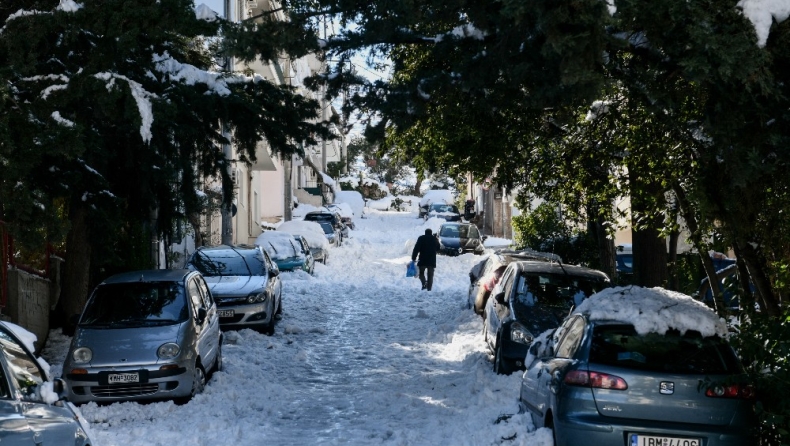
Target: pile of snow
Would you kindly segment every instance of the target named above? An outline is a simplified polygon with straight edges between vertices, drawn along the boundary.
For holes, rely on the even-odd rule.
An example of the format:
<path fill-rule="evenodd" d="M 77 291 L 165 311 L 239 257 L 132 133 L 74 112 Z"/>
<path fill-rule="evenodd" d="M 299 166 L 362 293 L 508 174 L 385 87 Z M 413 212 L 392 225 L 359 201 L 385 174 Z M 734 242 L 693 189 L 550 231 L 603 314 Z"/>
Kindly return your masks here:
<path fill-rule="evenodd" d="M 277 227 L 277 231 L 282 231 L 294 235 L 302 235 L 307 242 L 309 247 L 314 249 L 317 248 L 328 250 L 330 245 L 322 228 L 317 222 L 307 221 L 292 220 L 292 221 L 283 222 Z"/>
<path fill-rule="evenodd" d="M 335 204 L 345 204 L 349 205 L 355 215 L 362 216 L 365 205 L 365 201 L 361 193 L 356 191 L 337 191 L 335 194 Z"/>
<path fill-rule="evenodd" d="M 294 239 L 294 235 L 286 232 L 270 231 L 265 231 L 256 238 L 255 244 L 262 247 L 269 254 L 272 259 L 286 259 L 301 256 L 301 250 L 299 247 L 298 242 Z"/>
<path fill-rule="evenodd" d="M 433 203 L 440 203 L 453 204 L 455 199 L 453 192 L 447 189 L 438 189 L 436 190 L 430 190 L 426 191 L 420 201 L 420 207 L 424 207 L 429 205 Z"/>
<path fill-rule="evenodd" d="M 322 210 L 317 207 L 307 203 L 300 203 L 298 207 L 294 208 L 291 215 L 295 218 L 304 218 L 305 215 L 310 212 Z"/>
<path fill-rule="evenodd" d="M 335 203 L 324 206 L 331 211 L 339 213 L 342 218 L 353 218 L 355 214 L 351 206 L 347 203 Z"/>
<path fill-rule="evenodd" d="M 744 16 L 752 22 L 758 37 L 758 47 L 764 47 L 767 41 L 773 22 L 780 23 L 790 17 L 790 4 L 785 0 L 740 0 L 736 6 L 741 9 Z"/>
<path fill-rule="evenodd" d="M 590 320 L 612 320 L 632 324 L 639 334 L 653 333 L 664 334 L 671 329 L 684 333 L 688 331 L 698 331 L 704 337 L 716 335 L 725 337 L 727 333 L 726 322 L 704 304 L 684 294 L 660 288 L 647 288 L 631 286 L 606 289 L 589 297 L 574 312 L 587 315 Z"/>

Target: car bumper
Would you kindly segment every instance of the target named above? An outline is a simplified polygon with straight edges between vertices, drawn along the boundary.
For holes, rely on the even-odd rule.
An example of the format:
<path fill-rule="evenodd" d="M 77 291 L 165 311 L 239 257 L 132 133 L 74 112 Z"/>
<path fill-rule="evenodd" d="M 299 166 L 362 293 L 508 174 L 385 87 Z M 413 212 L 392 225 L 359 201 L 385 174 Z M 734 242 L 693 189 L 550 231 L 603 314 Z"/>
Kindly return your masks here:
<path fill-rule="evenodd" d="M 89 402 L 111 402 L 149 400 L 164 400 L 189 396 L 192 390 L 194 366 L 190 361 L 175 364 L 176 368 L 162 370 L 163 364 L 140 365 L 125 367 L 86 367 L 74 366 L 74 368 L 81 368 L 86 370 L 87 374 L 64 373 L 64 380 L 67 385 L 68 400 L 73 403 L 78 404 Z M 108 377 L 111 373 L 136 372 L 139 377 L 139 382 L 135 383 L 113 384 L 108 383 Z M 164 365 L 173 365 L 173 363 L 168 363 Z"/>
<path fill-rule="evenodd" d="M 756 444 L 755 439 L 747 429 L 742 428 L 736 429 L 729 426 L 713 426 L 649 421 L 645 420 L 621 420 L 614 418 L 595 415 L 580 417 L 567 417 L 559 416 L 554 421 L 554 428 L 558 446 L 565 445 L 587 444 L 591 445 L 620 444 L 629 446 L 633 444 L 631 436 L 635 434 L 672 438 L 699 439 L 699 444 L 706 446 L 739 446 Z"/>
<path fill-rule="evenodd" d="M 272 309 L 274 305 L 270 305 L 269 298 L 262 302 L 251 304 L 224 306 L 218 306 L 219 316 L 219 323 L 222 328 L 256 328 L 270 325 L 273 319 Z"/>

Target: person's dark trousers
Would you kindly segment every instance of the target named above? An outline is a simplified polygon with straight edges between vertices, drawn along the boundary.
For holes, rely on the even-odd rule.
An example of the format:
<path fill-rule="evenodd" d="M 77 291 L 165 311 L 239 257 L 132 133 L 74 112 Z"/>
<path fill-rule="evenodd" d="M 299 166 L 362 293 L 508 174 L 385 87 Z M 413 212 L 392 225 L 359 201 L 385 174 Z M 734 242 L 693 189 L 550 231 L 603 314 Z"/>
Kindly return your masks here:
<path fill-rule="evenodd" d="M 434 274 L 434 267 L 419 266 L 419 277 L 422 284 L 422 289 L 426 289 L 430 291 L 432 287 L 433 278 Z M 427 269 L 427 281 L 425 274 Z"/>

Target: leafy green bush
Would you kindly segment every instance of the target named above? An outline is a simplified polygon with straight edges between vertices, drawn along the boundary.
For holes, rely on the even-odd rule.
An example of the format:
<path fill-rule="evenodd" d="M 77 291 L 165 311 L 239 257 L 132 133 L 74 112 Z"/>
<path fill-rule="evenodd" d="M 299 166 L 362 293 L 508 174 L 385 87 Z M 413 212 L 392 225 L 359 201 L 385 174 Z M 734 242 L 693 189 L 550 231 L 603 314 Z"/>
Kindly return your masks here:
<path fill-rule="evenodd" d="M 530 212 L 514 217 L 512 221 L 517 249 L 530 248 L 534 250 L 553 253 L 559 255 L 565 263 L 583 265 L 595 268 L 599 267 L 599 261 L 594 240 L 590 237 L 586 231 L 571 226 L 559 216 L 554 206 L 547 203 L 543 203 Z"/>
<path fill-rule="evenodd" d="M 744 317 L 739 326 L 739 332 L 733 337 L 732 342 L 742 359 L 749 377 L 755 388 L 757 396 L 757 412 L 760 422 L 758 434 L 760 445 L 790 445 L 790 310 L 785 310 L 784 315 L 779 319 L 760 314 Z"/>

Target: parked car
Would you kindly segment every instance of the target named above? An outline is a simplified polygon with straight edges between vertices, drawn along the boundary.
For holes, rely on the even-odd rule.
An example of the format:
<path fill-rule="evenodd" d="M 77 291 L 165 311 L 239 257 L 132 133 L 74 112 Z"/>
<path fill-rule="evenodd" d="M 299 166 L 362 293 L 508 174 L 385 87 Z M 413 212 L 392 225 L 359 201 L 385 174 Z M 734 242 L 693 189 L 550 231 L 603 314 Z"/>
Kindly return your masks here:
<path fill-rule="evenodd" d="M 435 190 L 429 190 L 424 193 L 420 200 L 419 207 L 419 218 L 424 218 L 428 214 L 430 205 L 435 203 L 442 204 L 450 204 L 454 203 L 454 195 L 451 190 L 443 189 L 439 189 Z"/>
<path fill-rule="evenodd" d="M 338 246 L 342 245 L 343 238 L 349 237 L 349 230 L 343 221 L 340 213 L 327 210 L 325 211 L 315 211 L 307 213 L 304 218 L 305 221 L 313 221 L 318 223 L 329 222 L 340 234 L 340 238 L 338 242 Z"/>
<path fill-rule="evenodd" d="M 507 265 L 513 261 L 520 260 L 537 260 L 562 262 L 561 256 L 551 253 L 545 253 L 528 249 L 514 250 L 506 248 L 497 250 L 480 262 L 473 266 L 469 273 L 470 281 L 468 296 L 468 308 L 473 309 L 478 315 L 483 316 L 485 306 L 491 292 L 499 281 Z"/>
<path fill-rule="evenodd" d="M 203 390 L 209 375 L 222 368 L 221 335 L 217 306 L 203 276 L 198 271 L 183 270 L 136 271 L 114 275 L 105 280 L 94 289 L 77 321 L 76 330 L 63 365 L 63 375 L 68 388 L 68 399 L 76 403 L 172 399 L 186 401 Z"/>
<path fill-rule="evenodd" d="M 556 445 L 677 445 L 706 446 L 752 445 L 758 443 L 753 435 L 756 426 L 754 414 L 754 391 L 745 378 L 737 356 L 726 340 L 727 328 L 723 320 L 702 304 L 685 295 L 657 288 L 642 288 L 633 286 L 608 289 L 591 297 L 566 318 L 559 328 L 535 340 L 526 359 L 529 364 L 521 380 L 519 402 L 522 409 L 530 414 L 535 426 L 553 428 Z"/>
<path fill-rule="evenodd" d="M 440 228 L 438 234 L 441 246 L 439 252 L 441 254 L 453 256 L 469 252 L 479 255 L 485 251 L 484 241 L 488 238 L 481 235 L 476 225 L 469 223 L 444 223 Z"/>
<path fill-rule="evenodd" d="M 462 217 L 458 209 L 454 204 L 432 203 L 429 207 L 427 213 L 424 218 L 427 219 L 436 217 L 437 218 L 441 218 L 449 222 L 461 222 Z"/>
<path fill-rule="evenodd" d="M 318 222 L 324 232 L 326 238 L 331 246 L 340 246 L 342 242 L 342 233 L 334 226 L 330 223 L 326 221 Z"/>
<path fill-rule="evenodd" d="M 313 273 L 315 261 L 307 243 L 303 236 L 299 235 L 294 235 L 279 231 L 266 231 L 257 237 L 255 244 L 262 247 L 268 253 L 270 257 L 277 265 L 280 271 L 287 271 L 302 270 L 310 274 Z"/>
<path fill-rule="evenodd" d="M 0 321 L 0 441 L 12 445 L 65 445 L 86 446 L 95 445 L 86 422 L 77 408 L 63 399 L 65 395 L 65 382 L 60 379 L 52 380 L 33 354 L 33 346 L 25 343 L 24 339 L 36 337 L 23 328 L 13 324 Z"/>
<path fill-rule="evenodd" d="M 313 221 L 295 220 L 283 222 L 277 227 L 277 231 L 285 232 L 294 235 L 300 235 L 307 241 L 309 248 L 316 262 L 327 263 L 329 256 L 329 251 L 330 245 L 328 240 L 321 225 Z"/>
<path fill-rule="evenodd" d="M 500 374 L 509 374 L 516 370 L 523 369 L 528 347 L 534 338 L 548 329 L 556 328 L 572 308 L 594 293 L 610 285 L 609 278 L 603 272 L 583 267 L 552 262 L 530 260 L 512 262 L 508 265 L 486 304 L 484 314 L 484 340 L 494 356 L 494 370 Z"/>
<path fill-rule="evenodd" d="M 189 268 L 199 271 L 203 274 L 218 305 L 219 321 L 223 329 L 250 328 L 270 335 L 274 333 L 276 320 L 282 312 L 282 286 L 279 276 L 279 269 L 266 252 L 259 246 L 240 245 L 236 246 L 221 245 L 213 247 L 200 247 L 192 255 L 188 263 Z"/>
<path fill-rule="evenodd" d="M 350 204 L 346 203 L 334 203 L 323 206 L 330 211 L 338 213 L 341 217 L 342 222 L 350 229 L 353 230 L 355 229 L 353 218 L 354 216 L 354 212 Z"/>

